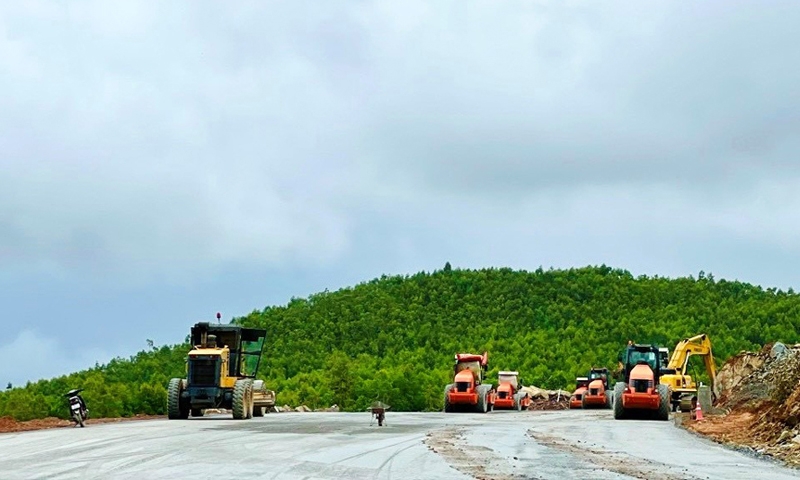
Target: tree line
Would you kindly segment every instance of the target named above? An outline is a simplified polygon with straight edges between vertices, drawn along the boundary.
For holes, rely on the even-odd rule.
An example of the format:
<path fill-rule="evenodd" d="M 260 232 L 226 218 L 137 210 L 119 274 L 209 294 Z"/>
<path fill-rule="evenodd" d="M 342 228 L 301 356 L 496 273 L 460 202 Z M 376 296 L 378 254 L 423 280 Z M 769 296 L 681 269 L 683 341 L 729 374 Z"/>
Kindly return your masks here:
<path fill-rule="evenodd" d="M 700 333 L 709 333 L 718 363 L 743 349 L 756 349 L 770 341 L 796 342 L 800 316 L 800 294 L 715 278 L 709 274 L 676 278 L 640 276 L 604 265 L 560 270 L 517 271 L 505 268 L 472 270 L 452 269 L 448 265 L 443 270 L 398 276 L 384 276 L 345 289 L 292 299 L 285 305 L 269 306 L 232 320 L 235 324 L 268 329 L 258 377 L 278 393 L 277 403 L 321 408 L 335 404 L 347 411 L 365 410 L 373 400 L 380 399 L 397 411 L 421 411 L 442 409 L 443 391 L 452 374 L 453 355 L 463 352 L 489 352 L 489 379 L 496 379 L 498 370 L 518 370 L 526 383 L 549 388 L 573 389 L 575 377 L 585 375 L 591 366 L 616 367 L 617 356 L 628 340 L 673 348 L 680 339 Z M 21 420 L 51 416 L 68 417 L 63 393 L 72 388 L 83 388 L 92 416 L 123 416 L 165 413 L 168 378 L 184 375 L 186 354 L 189 348 L 187 341 L 175 345 L 151 347 L 127 359 L 118 358 L 88 370 L 0 392 L 0 416 L 8 415 Z"/>

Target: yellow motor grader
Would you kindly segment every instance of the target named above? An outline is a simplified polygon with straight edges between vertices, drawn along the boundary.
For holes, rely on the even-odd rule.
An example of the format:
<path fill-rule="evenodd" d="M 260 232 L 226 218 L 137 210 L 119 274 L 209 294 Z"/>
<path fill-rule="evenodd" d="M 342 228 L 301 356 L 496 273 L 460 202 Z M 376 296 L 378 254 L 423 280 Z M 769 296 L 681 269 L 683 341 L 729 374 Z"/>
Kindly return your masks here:
<path fill-rule="evenodd" d="M 254 416 L 263 416 L 266 410 L 275 405 L 275 393 L 265 388 L 263 381 L 255 379 L 266 335 L 266 330 L 249 328 L 233 325 L 214 325 L 207 322 L 199 322 L 191 328 L 191 349 L 188 354 L 185 378 L 174 378 L 170 380 L 168 388 L 168 419 L 184 419 L 203 416 L 206 409 L 231 409 L 234 419 L 248 419 Z"/>

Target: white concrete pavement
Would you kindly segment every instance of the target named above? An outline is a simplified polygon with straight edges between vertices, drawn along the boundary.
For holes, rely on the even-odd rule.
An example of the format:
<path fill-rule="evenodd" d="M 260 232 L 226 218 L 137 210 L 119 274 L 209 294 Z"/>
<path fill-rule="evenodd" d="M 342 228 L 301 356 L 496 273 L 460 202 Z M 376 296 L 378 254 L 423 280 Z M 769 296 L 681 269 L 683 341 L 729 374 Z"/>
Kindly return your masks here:
<path fill-rule="evenodd" d="M 499 480 L 523 478 L 544 479 L 612 479 L 627 478 L 678 479 L 739 479 L 768 478 L 778 480 L 800 477 L 800 472 L 735 452 L 699 438 L 673 426 L 672 422 L 613 420 L 610 411 L 563 411 L 555 412 L 493 412 L 486 414 L 456 413 L 388 413 L 386 427 L 370 426 L 370 413 L 286 413 L 239 421 L 221 415 L 180 421 L 157 420 L 125 422 L 0 435 L 0 479 L 181 479 L 257 478 L 272 479 L 466 479 L 478 477 Z"/>

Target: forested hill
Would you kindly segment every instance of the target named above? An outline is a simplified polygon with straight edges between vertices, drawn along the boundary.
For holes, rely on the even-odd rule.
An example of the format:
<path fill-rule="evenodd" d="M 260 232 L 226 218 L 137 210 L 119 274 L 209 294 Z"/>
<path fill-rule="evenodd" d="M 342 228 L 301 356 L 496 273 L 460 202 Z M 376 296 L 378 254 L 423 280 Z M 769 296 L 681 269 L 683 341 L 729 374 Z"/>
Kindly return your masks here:
<path fill-rule="evenodd" d="M 442 270 L 408 276 L 385 277 L 334 292 L 324 292 L 234 319 L 237 324 L 267 328 L 268 335 L 259 376 L 278 392 L 278 403 L 326 406 L 335 403 L 348 410 L 361 410 L 378 397 L 397 410 L 441 409 L 443 389 L 451 373 L 454 353 L 489 351 L 490 379 L 500 370 L 517 369 L 527 384 L 571 388 L 576 377 L 593 365 L 615 366 L 616 356 L 627 340 L 673 347 L 679 339 L 699 333 L 709 333 L 718 363 L 741 350 L 757 348 L 769 341 L 797 342 L 800 323 L 800 296 L 794 293 L 712 278 L 701 273 L 698 278 L 635 277 L 626 271 L 603 266 L 564 270 L 515 271 L 508 269 L 460 270 L 446 267 Z M 189 346 L 157 347 L 129 359 L 117 359 L 102 367 L 0 394 L 0 413 L 23 417 L 67 414 L 53 395 L 74 386 L 86 387 L 86 399 L 102 414 L 163 413 L 168 377 L 183 373 L 183 356 Z M 31 395 L 38 410 L 20 416 L 18 408 Z"/>

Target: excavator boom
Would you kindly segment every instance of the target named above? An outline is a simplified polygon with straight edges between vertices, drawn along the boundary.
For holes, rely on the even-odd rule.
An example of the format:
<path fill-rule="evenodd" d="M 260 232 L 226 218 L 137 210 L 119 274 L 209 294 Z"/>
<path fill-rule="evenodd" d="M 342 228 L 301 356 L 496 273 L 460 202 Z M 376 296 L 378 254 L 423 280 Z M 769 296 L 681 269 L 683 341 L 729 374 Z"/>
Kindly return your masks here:
<path fill-rule="evenodd" d="M 666 370 L 670 372 L 661 377 L 661 382 L 670 386 L 673 393 L 672 403 L 674 411 L 679 403 L 683 407 L 697 391 L 696 383 L 687 373 L 689 358 L 694 355 L 703 357 L 704 365 L 709 376 L 712 393 L 715 393 L 716 385 L 716 367 L 714 361 L 711 342 L 707 334 L 700 334 L 680 341 L 673 352 Z"/>
<path fill-rule="evenodd" d="M 702 334 L 682 340 L 678 343 L 668 364 L 667 369 L 675 370 L 682 375 L 686 373 L 689 357 L 693 355 L 700 355 L 704 357 L 705 365 L 713 385 L 716 378 L 716 368 L 714 364 L 711 341 L 706 334 Z"/>

